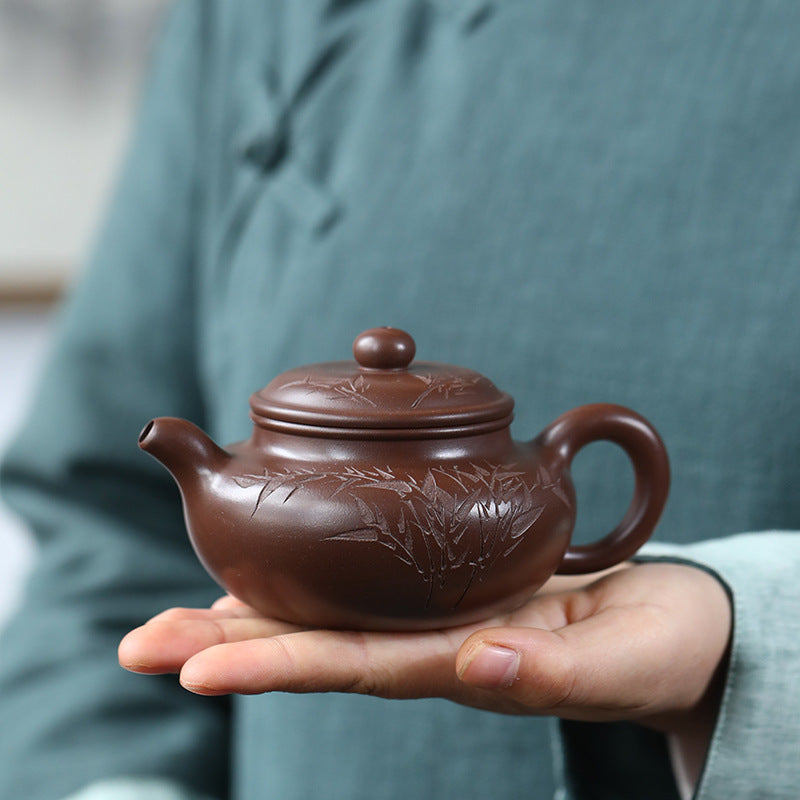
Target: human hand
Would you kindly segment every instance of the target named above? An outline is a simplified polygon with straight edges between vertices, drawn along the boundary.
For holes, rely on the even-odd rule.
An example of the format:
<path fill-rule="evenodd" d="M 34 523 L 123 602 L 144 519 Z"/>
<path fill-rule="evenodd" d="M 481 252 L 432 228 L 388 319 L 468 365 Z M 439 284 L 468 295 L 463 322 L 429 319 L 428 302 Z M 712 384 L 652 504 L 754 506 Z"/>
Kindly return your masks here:
<path fill-rule="evenodd" d="M 575 720 L 633 720 L 676 734 L 710 728 L 715 712 L 714 679 L 726 651 L 731 628 L 731 608 L 724 587 L 700 569 L 674 564 L 654 563 L 616 569 L 602 577 L 554 578 L 524 606 L 506 615 L 456 628 L 417 633 L 376 633 L 309 629 L 265 617 L 228 596 L 209 609 L 170 609 L 126 636 L 119 648 L 120 663 L 129 670 L 144 673 L 179 672 L 183 686 L 199 694 L 344 691 L 398 698 L 441 696 L 464 704 L 504 713 L 551 714 Z"/>

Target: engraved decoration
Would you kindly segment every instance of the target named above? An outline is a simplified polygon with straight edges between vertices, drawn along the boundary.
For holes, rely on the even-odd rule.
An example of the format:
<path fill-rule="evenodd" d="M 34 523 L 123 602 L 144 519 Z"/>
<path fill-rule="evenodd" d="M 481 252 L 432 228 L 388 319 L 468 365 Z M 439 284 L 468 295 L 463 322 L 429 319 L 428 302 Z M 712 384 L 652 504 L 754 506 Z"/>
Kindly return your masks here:
<path fill-rule="evenodd" d="M 545 509 L 542 492 L 549 492 L 569 508 L 572 503 L 561 485 L 561 478 L 553 479 L 547 469 L 539 466 L 534 483 L 525 482 L 525 473 L 514 469 L 514 465 L 472 464 L 467 469 L 455 466 L 429 468 L 421 481 L 409 475 L 397 475 L 389 467 L 361 469 L 349 465 L 337 473 L 300 469 L 289 469 L 238 476 L 235 481 L 242 487 L 261 486 L 251 516 L 255 514 L 267 498 L 283 503 L 289 502 L 295 493 L 312 484 L 333 496 L 346 493 L 357 507 L 360 525 L 328 535 L 327 541 L 362 542 L 387 548 L 401 561 L 413 569 L 428 586 L 428 604 L 435 586 L 443 590 L 452 572 L 467 570 L 466 586 L 455 605 L 461 602 L 475 579 L 479 580 L 494 563 L 512 553 Z M 393 493 L 400 502 L 381 502 L 381 493 Z"/>
<path fill-rule="evenodd" d="M 376 405 L 367 395 L 370 389 L 370 383 L 362 374 L 354 378 L 340 378 L 324 379 L 310 376 L 283 384 L 280 389 L 292 387 L 307 387 L 308 394 L 318 391 L 327 393 L 328 400 L 346 399 L 372 406 Z M 479 374 L 472 377 L 455 377 L 447 375 L 439 376 L 428 374 L 413 374 L 412 377 L 420 381 L 422 386 L 419 394 L 409 406 L 416 409 L 429 397 L 437 394 L 447 398 L 463 395 L 482 382 L 489 382 Z"/>
<path fill-rule="evenodd" d="M 329 392 L 328 399 L 334 400 L 343 398 L 366 404 L 373 407 L 377 404 L 366 395 L 369 385 L 364 376 L 360 375 L 353 379 L 349 378 L 326 380 L 309 376 L 301 380 L 292 381 L 281 385 L 281 389 L 300 386 L 307 387 L 308 393 L 319 391 Z"/>
<path fill-rule="evenodd" d="M 466 393 L 478 384 L 486 379 L 479 375 L 472 377 L 439 376 L 419 374 L 413 376 L 424 383 L 426 387 L 412 403 L 411 407 L 416 408 L 428 397 L 434 394 L 439 394 L 448 399 L 452 396 L 459 396 Z"/>

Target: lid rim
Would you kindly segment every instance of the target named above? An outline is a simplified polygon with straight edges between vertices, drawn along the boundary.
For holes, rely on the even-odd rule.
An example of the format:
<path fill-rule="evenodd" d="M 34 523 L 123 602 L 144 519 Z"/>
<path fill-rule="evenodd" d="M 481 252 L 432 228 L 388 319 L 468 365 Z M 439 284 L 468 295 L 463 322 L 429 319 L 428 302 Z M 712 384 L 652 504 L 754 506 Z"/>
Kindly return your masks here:
<path fill-rule="evenodd" d="M 332 411 L 321 412 L 309 409 L 294 408 L 266 403 L 263 398 L 255 395 L 251 398 L 251 418 L 255 421 L 262 420 L 275 421 L 345 430 L 350 428 L 359 429 L 395 429 L 399 430 L 431 428 L 458 427 L 501 419 L 513 412 L 514 402 L 510 395 L 503 393 L 494 403 L 477 405 L 470 409 L 461 409 L 446 413 L 433 413 L 422 409 L 416 412 L 405 411 L 401 414 L 361 414 L 356 417 L 343 412 L 339 413 Z"/>
<path fill-rule="evenodd" d="M 251 418 L 257 427 L 261 429 L 296 435 L 324 438 L 374 440 L 398 440 L 441 439 L 479 435 L 508 428 L 513 420 L 513 413 L 504 416 L 471 424 L 436 427 L 359 428 L 354 426 L 338 427 L 298 423 L 258 416 L 251 413 Z"/>

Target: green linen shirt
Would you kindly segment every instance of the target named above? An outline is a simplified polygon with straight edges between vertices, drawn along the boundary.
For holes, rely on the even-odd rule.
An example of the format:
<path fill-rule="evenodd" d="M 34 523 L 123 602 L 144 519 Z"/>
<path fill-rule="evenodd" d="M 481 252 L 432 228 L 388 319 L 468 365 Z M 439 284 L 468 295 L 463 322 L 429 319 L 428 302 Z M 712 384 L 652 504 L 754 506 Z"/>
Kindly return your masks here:
<path fill-rule="evenodd" d="M 800 654 L 797 617 L 800 509 L 800 225 L 800 5 L 791 0 L 651 3 L 523 0 L 182 0 L 171 10 L 152 70 L 127 162 L 86 272 L 62 315 L 59 335 L 29 418 L 3 462 L 4 497 L 28 520 L 41 548 L 23 607 L 0 640 L 0 797 L 53 800 L 103 780 L 91 792 L 105 798 L 498 798 L 675 798 L 676 790 L 662 737 L 631 725 L 563 724 L 489 714 L 435 700 L 395 702 L 339 695 L 207 699 L 184 693 L 173 678 L 130 676 L 116 664 L 116 645 L 123 633 L 166 606 L 206 604 L 220 592 L 199 567 L 185 538 L 177 491 L 165 471 L 136 448 L 137 431 L 154 414 L 189 417 L 222 444 L 248 436 L 247 396 L 289 366 L 343 358 L 360 330 L 387 323 L 411 331 L 422 358 L 474 367 L 516 397 L 516 438 L 531 438 L 560 412 L 585 402 L 610 401 L 634 407 L 660 429 L 673 462 L 673 489 L 652 554 L 702 564 L 726 581 L 735 606 L 735 635 L 724 703 L 698 799 L 794 798 L 800 778 L 797 756 L 800 692 L 791 678 Z M 605 534 L 623 513 L 631 490 L 630 469 L 614 447 L 596 444 L 577 458 L 578 541 Z"/>

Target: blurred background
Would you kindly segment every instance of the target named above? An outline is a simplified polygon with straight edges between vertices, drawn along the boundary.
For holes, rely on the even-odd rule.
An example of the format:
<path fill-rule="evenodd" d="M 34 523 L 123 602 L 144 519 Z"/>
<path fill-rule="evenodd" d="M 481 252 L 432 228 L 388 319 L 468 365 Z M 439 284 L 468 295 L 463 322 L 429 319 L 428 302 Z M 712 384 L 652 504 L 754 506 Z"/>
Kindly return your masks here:
<path fill-rule="evenodd" d="M 46 352 L 60 301 L 80 273 L 124 149 L 149 51 L 166 0 L 0 0 L 0 451 L 4 450 L 22 415 Z M 34 550 L 23 528 L 0 506 L 0 625 L 14 607 Z"/>

